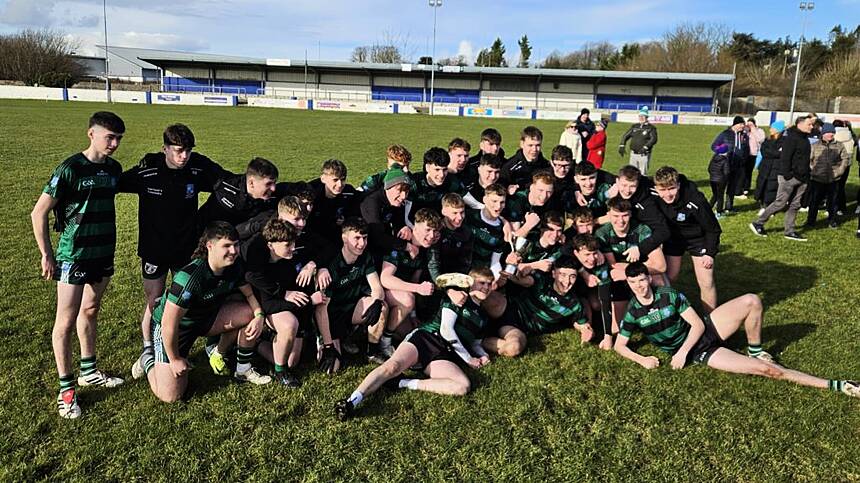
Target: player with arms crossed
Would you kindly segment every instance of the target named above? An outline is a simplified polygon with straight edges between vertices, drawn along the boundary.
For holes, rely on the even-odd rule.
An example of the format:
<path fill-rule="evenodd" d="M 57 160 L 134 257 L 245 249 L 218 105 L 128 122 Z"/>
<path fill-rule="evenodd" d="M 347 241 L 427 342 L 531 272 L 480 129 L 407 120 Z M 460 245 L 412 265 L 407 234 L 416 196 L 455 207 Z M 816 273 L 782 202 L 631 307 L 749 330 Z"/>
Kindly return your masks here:
<path fill-rule="evenodd" d="M 31 219 L 34 233 L 41 256 L 41 275 L 47 280 L 57 280 L 57 309 L 52 335 L 52 343 L 60 384 L 57 400 L 59 415 L 64 418 L 77 418 L 82 414 L 77 399 L 76 380 L 73 374 L 71 343 L 72 332 L 76 327 L 81 351 L 79 385 L 114 387 L 124 382 L 121 378 L 109 376 L 96 368 L 96 345 L 97 319 L 103 295 L 113 273 L 116 242 L 115 210 L 114 199 L 122 169 L 119 163 L 110 157 L 119 146 L 125 131 L 124 121 L 111 112 L 95 112 L 90 119 L 87 133 L 90 143 L 87 149 L 68 158 L 56 168 L 32 210 Z M 49 214 L 53 209 L 55 216 L 55 228 L 61 232 L 56 253 L 52 247 L 48 224 Z"/>
<path fill-rule="evenodd" d="M 702 319 L 689 304 L 685 296 L 671 287 L 653 287 L 647 267 L 640 262 L 629 264 L 625 269 L 628 283 L 634 296 L 629 305 L 614 346 L 616 352 L 648 369 L 657 368 L 661 361 L 656 357 L 639 355 L 628 347 L 628 341 L 634 332 L 641 331 L 647 339 L 661 350 L 672 354 L 671 365 L 673 369 L 680 369 L 691 363 L 705 364 L 712 368 L 727 372 L 756 375 L 789 381 L 802 385 L 840 392 L 853 397 L 860 397 L 860 383 L 846 380 L 828 380 L 783 367 L 773 362 L 772 356 L 761 349 L 761 329 L 763 308 L 759 297 L 753 294 L 746 294 L 722 304 Z M 725 347 L 725 341 L 737 331 L 742 324 L 745 328 L 748 345 L 748 357 Z"/>

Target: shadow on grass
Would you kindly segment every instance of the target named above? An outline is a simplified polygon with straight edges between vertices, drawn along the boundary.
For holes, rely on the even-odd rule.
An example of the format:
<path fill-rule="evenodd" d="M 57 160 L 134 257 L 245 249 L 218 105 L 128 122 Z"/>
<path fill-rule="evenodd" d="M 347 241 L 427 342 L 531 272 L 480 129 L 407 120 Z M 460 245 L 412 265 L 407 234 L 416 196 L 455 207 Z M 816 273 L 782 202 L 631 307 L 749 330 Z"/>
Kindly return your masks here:
<path fill-rule="evenodd" d="M 802 339 L 815 331 L 816 329 L 815 325 L 807 323 L 796 323 L 780 325 L 766 325 L 768 321 L 764 321 L 765 326 L 762 329 L 762 342 L 768 352 L 774 355 L 782 354 L 790 345 Z M 747 345 L 746 334 L 742 328 L 732 336 L 726 344 L 731 348 L 743 352 Z"/>

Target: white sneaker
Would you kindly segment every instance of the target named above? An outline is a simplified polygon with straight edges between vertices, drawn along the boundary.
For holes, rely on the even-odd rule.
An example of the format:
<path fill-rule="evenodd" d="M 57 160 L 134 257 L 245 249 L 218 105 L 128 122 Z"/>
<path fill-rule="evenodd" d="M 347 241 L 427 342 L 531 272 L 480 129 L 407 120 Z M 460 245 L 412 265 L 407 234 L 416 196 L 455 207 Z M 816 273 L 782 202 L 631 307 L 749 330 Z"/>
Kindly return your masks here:
<path fill-rule="evenodd" d="M 81 416 L 82 411 L 77 401 L 76 392 L 74 389 L 69 389 L 58 394 L 57 401 L 59 416 L 65 419 L 75 419 Z"/>
<path fill-rule="evenodd" d="M 860 384 L 856 381 L 845 381 L 841 392 L 849 396 L 854 397 L 860 398 Z"/>
<path fill-rule="evenodd" d="M 860 214 L 860 206 L 859 204 L 857 208 L 856 208 L 854 213 L 856 214 Z"/>
<path fill-rule="evenodd" d="M 240 382 L 249 382 L 256 385 L 262 385 L 270 383 L 272 380 L 271 376 L 259 374 L 253 367 L 245 372 L 236 372 L 234 375 L 235 379 Z"/>
<path fill-rule="evenodd" d="M 78 379 L 78 386 L 101 386 L 110 388 L 118 386 L 124 383 L 123 379 L 118 377 L 110 376 L 99 370 L 96 370 L 95 372 L 86 376 L 80 376 Z"/>
<path fill-rule="evenodd" d="M 809 211 L 809 208 L 807 207 L 802 207 L 797 211 L 805 213 Z"/>
<path fill-rule="evenodd" d="M 766 208 L 762 208 L 758 211 L 758 215 L 759 217 L 764 213 L 765 209 Z"/>
<path fill-rule="evenodd" d="M 765 351 L 762 351 L 755 355 L 748 354 L 749 357 L 767 362 L 774 363 L 775 363 L 775 359 L 772 355 Z"/>

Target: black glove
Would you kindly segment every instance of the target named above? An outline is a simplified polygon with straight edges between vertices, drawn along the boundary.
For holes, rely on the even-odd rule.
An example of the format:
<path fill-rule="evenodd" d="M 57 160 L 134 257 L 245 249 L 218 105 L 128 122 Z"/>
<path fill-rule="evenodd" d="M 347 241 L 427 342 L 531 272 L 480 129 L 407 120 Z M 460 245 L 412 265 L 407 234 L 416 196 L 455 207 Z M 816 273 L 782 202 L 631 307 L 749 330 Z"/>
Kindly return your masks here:
<path fill-rule="evenodd" d="M 368 325 L 373 325 L 378 321 L 383 309 L 383 300 L 377 299 L 365 310 L 362 316 L 362 323 Z"/>
<path fill-rule="evenodd" d="M 322 370 L 328 374 L 332 374 L 336 371 L 335 361 L 340 362 L 342 361 L 340 352 L 335 348 L 333 344 L 328 344 L 323 346 L 321 357 L 319 365 L 321 370 Z"/>
<path fill-rule="evenodd" d="M 625 156 L 625 147 L 624 145 L 620 145 L 618 151 L 619 155 L 623 157 Z"/>

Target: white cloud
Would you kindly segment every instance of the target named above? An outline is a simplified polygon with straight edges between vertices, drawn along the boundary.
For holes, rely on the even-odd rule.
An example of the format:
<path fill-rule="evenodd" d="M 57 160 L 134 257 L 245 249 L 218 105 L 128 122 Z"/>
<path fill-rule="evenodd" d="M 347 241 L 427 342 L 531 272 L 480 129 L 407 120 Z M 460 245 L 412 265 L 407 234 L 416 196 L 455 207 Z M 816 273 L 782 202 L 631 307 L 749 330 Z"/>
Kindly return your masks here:
<path fill-rule="evenodd" d="M 474 63 L 476 56 L 473 45 L 470 41 L 466 40 L 461 40 L 458 47 L 457 56 L 463 56 L 470 64 Z"/>
<path fill-rule="evenodd" d="M 109 40 L 111 44 L 129 47 L 148 48 L 170 50 L 180 50 L 197 51 L 209 49 L 209 43 L 204 39 L 173 34 L 139 32 L 131 31 L 129 32 L 124 32 L 113 40 Z"/>
<path fill-rule="evenodd" d="M 4 24 L 31 27 L 43 27 L 51 24 L 50 15 L 55 2 L 52 0 L 8 0 L 4 7 L 0 11 L 0 23 Z"/>

